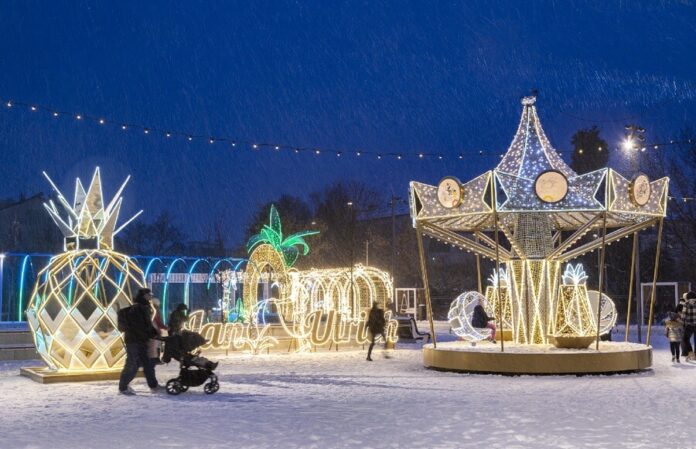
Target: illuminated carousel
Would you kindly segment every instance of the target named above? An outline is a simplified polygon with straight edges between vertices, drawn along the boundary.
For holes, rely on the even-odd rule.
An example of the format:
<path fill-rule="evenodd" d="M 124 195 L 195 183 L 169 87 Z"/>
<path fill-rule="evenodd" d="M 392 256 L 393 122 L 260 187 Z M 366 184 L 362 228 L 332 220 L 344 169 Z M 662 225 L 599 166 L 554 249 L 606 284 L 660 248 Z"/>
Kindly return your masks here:
<path fill-rule="evenodd" d="M 434 342 L 424 347 L 424 362 L 427 367 L 446 370 L 519 374 L 601 373 L 634 371 L 649 368 L 652 358 L 650 341 L 663 219 L 666 213 L 668 177 L 652 181 L 644 174 L 638 173 L 629 180 L 609 167 L 578 175 L 562 160 L 545 135 L 536 112 L 534 96 L 522 99 L 523 109 L 519 127 L 507 152 L 495 168 L 465 183 L 452 176 L 444 177 L 437 186 L 411 181 L 410 190 L 411 216 L 418 235 L 419 251 L 431 334 L 435 336 L 428 282 L 428 274 L 422 236 L 426 235 L 476 255 L 478 290 L 464 292 L 452 302 L 448 316 L 452 330 L 460 339 L 454 342 Z M 615 325 L 617 313 L 614 303 L 603 291 L 603 270 L 606 246 L 623 238 L 633 237 L 633 255 L 630 261 L 631 281 L 628 288 L 628 323 L 639 232 L 657 224 L 658 232 L 646 345 L 623 342 L 600 341 Z M 588 290 L 585 269 L 573 259 L 599 250 L 598 289 Z M 471 319 L 475 305 L 481 305 L 495 321 L 499 343 L 487 343 L 491 329 L 473 327 Z M 484 291 L 480 258 L 495 261 L 495 268 Z"/>

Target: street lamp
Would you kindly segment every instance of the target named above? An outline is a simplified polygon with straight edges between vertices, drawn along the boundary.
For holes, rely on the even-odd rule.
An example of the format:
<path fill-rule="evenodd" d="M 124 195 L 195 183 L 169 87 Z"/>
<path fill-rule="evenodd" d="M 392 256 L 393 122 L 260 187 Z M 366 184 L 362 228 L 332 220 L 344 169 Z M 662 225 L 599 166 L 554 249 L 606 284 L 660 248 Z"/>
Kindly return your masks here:
<path fill-rule="evenodd" d="M 629 159 L 631 163 L 631 168 L 636 176 L 640 170 L 638 151 L 645 152 L 645 128 L 634 124 L 625 125 L 626 135 L 622 145 L 625 151 L 632 152 L 635 150 L 636 154 L 630 154 Z M 637 333 L 638 341 L 642 342 L 642 326 L 644 314 L 643 305 L 640 293 L 641 286 L 640 275 L 640 246 L 638 233 L 635 233 L 634 237 L 636 241 L 637 249 L 635 257 L 635 289 L 637 324 Z"/>
<path fill-rule="evenodd" d="M 354 298 L 354 280 L 353 276 L 354 258 L 354 234 L 355 218 L 352 201 L 349 201 L 345 204 L 349 207 L 350 221 L 350 232 L 349 241 L 350 249 L 349 247 L 350 255 L 350 306 L 353 311 L 355 309 Z"/>

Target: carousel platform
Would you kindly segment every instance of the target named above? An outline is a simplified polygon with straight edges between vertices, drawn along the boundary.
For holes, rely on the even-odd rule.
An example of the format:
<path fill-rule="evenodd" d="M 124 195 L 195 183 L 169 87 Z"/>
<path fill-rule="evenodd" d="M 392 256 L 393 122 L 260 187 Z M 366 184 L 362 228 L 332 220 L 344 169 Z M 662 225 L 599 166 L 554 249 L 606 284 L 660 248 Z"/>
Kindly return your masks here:
<path fill-rule="evenodd" d="M 652 348 L 643 344 L 616 342 L 600 342 L 599 351 L 595 350 L 594 344 L 588 349 L 575 349 L 557 348 L 552 345 L 523 345 L 505 342 L 505 352 L 500 352 L 500 345 L 481 341 L 475 346 L 463 341 L 437 343 L 437 349 L 431 343 L 423 347 L 424 365 L 428 368 L 437 370 L 489 374 L 520 375 L 557 375 L 610 374 L 635 372 L 647 369 L 652 365 Z"/>

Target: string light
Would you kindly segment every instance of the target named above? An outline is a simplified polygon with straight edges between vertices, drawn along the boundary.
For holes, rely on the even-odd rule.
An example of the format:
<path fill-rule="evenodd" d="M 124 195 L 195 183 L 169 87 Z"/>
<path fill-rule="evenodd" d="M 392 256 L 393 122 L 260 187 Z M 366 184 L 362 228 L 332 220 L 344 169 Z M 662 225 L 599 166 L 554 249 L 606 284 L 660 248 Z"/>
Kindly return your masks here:
<path fill-rule="evenodd" d="M 190 133 L 179 131 L 164 131 L 155 127 L 140 125 L 131 125 L 136 128 L 142 129 L 144 134 L 156 133 L 168 139 L 177 136 L 182 136 L 189 142 L 194 141 L 193 136 L 204 138 L 209 141 L 230 141 L 233 148 L 238 142 L 255 150 L 264 147 L 276 150 L 287 149 L 297 154 L 304 149 L 302 147 L 277 143 L 270 143 L 260 144 L 226 137 L 198 136 Z M 383 155 L 392 156 L 396 160 L 401 160 L 410 157 L 420 160 L 432 159 L 441 160 L 447 159 L 465 161 L 464 154 L 446 156 L 441 153 L 429 153 L 421 151 L 415 152 L 384 153 L 374 151 L 356 150 L 349 153 L 359 157 L 364 154 L 375 155 L 377 160 L 381 160 Z M 93 121 L 101 125 L 106 125 L 110 123 L 123 123 L 120 127 L 124 131 L 128 128 L 123 120 L 109 120 L 103 117 L 88 116 L 80 113 L 64 112 L 68 115 L 72 115 L 77 120 L 86 120 Z M 27 106 L 31 111 L 46 111 L 55 117 L 60 116 L 60 111 L 44 106 L 6 100 L 5 105 L 10 108 L 15 105 Z M 648 145 L 654 149 L 678 144 L 691 143 L 690 140 L 682 141 L 672 139 L 668 142 L 656 143 Z M 494 157 L 499 153 L 490 151 L 472 150 L 471 154 L 477 154 L 482 157 Z M 316 151 L 332 153 L 337 155 L 347 153 L 347 151 L 324 148 L 318 148 L 313 154 L 318 155 Z M 581 149 L 577 154 L 586 155 L 585 149 Z M 571 151 L 555 151 L 559 153 L 574 153 Z M 641 146 L 639 150 L 646 151 L 647 146 Z M 600 152 L 604 149 L 600 147 L 596 150 Z"/>

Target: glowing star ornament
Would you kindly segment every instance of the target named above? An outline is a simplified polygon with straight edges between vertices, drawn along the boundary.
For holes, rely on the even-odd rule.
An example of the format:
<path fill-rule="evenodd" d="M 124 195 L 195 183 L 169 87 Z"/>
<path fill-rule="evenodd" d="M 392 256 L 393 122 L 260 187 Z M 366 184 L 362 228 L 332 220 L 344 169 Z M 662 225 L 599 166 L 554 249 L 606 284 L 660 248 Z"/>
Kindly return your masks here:
<path fill-rule="evenodd" d="M 106 206 L 103 200 L 100 175 L 97 167 L 88 189 L 84 189 L 77 179 L 73 205 L 69 203 L 48 177 L 67 216 L 60 213 L 53 201 L 44 205 L 65 238 L 65 252 L 51 259 L 47 267 L 39 273 L 26 314 L 38 353 L 51 369 L 66 371 L 81 371 L 119 369 L 125 360 L 124 342 L 117 328 L 117 310 L 128 305 L 136 290 L 145 286 L 144 276 L 139 267 L 127 256 L 113 251 L 113 238 L 132 218 L 123 225 L 116 227 L 122 200 L 120 195 L 126 183 L 122 185 L 114 199 Z"/>

